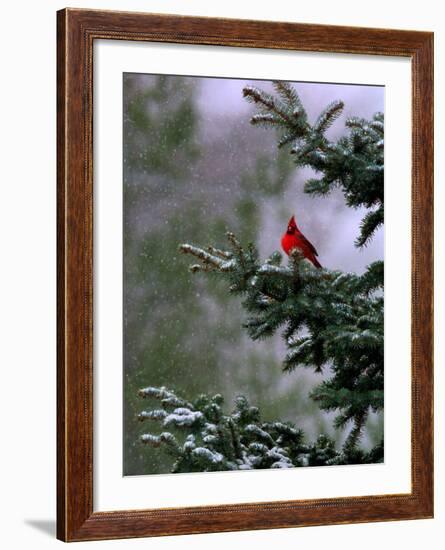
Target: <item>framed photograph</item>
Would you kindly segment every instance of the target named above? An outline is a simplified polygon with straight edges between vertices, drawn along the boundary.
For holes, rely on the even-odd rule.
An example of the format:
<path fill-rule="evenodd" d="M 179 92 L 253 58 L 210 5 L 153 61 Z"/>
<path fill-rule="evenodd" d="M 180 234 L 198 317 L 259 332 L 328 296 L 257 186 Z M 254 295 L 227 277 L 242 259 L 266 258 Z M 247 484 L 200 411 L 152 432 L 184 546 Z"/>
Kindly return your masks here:
<path fill-rule="evenodd" d="M 424 32 L 67 9 L 58 12 L 58 508 L 57 531 L 59 540 L 74 541 L 426 518 L 433 517 L 433 33 Z"/>

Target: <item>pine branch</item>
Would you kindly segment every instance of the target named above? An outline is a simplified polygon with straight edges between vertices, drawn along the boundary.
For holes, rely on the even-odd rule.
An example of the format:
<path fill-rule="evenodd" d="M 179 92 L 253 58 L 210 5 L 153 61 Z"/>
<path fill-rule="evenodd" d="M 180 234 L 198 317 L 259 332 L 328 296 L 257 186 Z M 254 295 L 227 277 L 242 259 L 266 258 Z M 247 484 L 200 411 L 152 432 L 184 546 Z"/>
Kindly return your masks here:
<path fill-rule="evenodd" d="M 227 259 L 227 256 L 223 257 L 221 253 L 210 253 L 200 248 L 188 244 L 184 244 L 179 247 L 181 252 L 192 255 L 202 261 L 202 265 L 195 264 L 190 268 L 193 272 L 201 270 L 205 271 L 212 270 L 217 270 L 223 272 L 233 271 L 234 263 L 232 259 Z M 214 247 L 208 247 L 212 249 Z"/>
<path fill-rule="evenodd" d="M 360 225 L 360 234 L 356 241 L 356 246 L 361 247 L 365 246 L 369 243 L 376 231 L 384 222 L 384 208 L 382 204 L 377 210 L 368 212 L 363 219 Z"/>
<path fill-rule="evenodd" d="M 277 98 L 268 93 L 251 86 L 246 86 L 243 90 L 244 97 L 249 101 L 255 103 L 259 109 L 258 113 L 252 116 L 251 121 L 252 124 L 267 127 L 273 126 L 279 133 L 279 139 L 278 146 L 282 147 L 304 136 L 308 132 L 307 114 L 297 93 L 289 83 L 280 81 L 274 81 L 273 85 L 279 97 Z"/>
<path fill-rule="evenodd" d="M 365 422 L 367 416 L 366 412 L 359 412 L 354 418 L 354 424 L 352 429 L 344 445 L 344 451 L 348 452 L 357 446 L 358 441 L 360 438 L 362 433 L 362 429 Z"/>
<path fill-rule="evenodd" d="M 223 398 L 219 395 L 213 396 L 201 395 L 183 412 L 184 416 L 199 416 L 204 420 L 199 424 L 179 424 L 175 426 L 181 434 L 181 443 L 170 431 L 164 431 L 159 434 L 145 433 L 140 436 L 141 444 L 157 448 L 164 447 L 172 458 L 171 469 L 172 473 L 183 472 L 265 469 L 263 468 L 286 468 L 353 463 L 353 446 L 351 441 L 348 448 L 337 451 L 333 442 L 327 435 L 320 435 L 315 442 L 309 445 L 305 444 L 303 431 L 286 421 L 262 422 L 258 408 L 250 406 L 244 395 L 236 397 L 234 410 L 226 415 L 223 410 Z M 169 412 L 164 411 L 165 416 L 160 414 L 158 409 L 143 412 L 144 418 L 158 421 L 164 429 Z M 383 459 L 382 449 L 374 449 L 372 459 L 379 462 Z M 366 456 L 363 454 L 358 456 L 360 462 L 366 461 Z M 172 394 L 179 401 L 183 400 Z"/>
<path fill-rule="evenodd" d="M 314 132 L 322 134 L 329 128 L 340 115 L 344 108 L 344 103 L 341 101 L 335 101 L 326 107 L 326 108 L 319 116 L 313 127 Z"/>
<path fill-rule="evenodd" d="M 209 259 L 209 254 L 201 248 L 182 245 L 181 250 L 194 256 L 206 265 L 211 262 L 215 272 L 227 281 L 231 292 L 242 296 L 243 306 L 248 315 L 244 325 L 253 340 L 263 339 L 271 336 L 284 326 L 284 335 L 287 351 L 283 364 L 283 371 L 291 371 L 299 367 L 311 368 L 318 372 L 329 364 L 334 374 L 314 389 L 311 396 L 323 410 L 334 410 L 338 412 L 337 423 L 339 427 L 370 410 L 381 410 L 383 406 L 383 300 L 375 291 L 383 286 L 383 262 L 374 262 L 362 276 L 335 271 L 315 269 L 296 249 L 290 256 L 288 266 L 281 265 L 281 254 L 275 253 L 264 262 L 259 262 L 257 250 L 251 245 L 244 248 L 233 233 L 228 233 L 229 250 L 220 251 L 220 257 L 230 258 L 230 270 L 226 266 L 227 259 L 215 258 Z"/>

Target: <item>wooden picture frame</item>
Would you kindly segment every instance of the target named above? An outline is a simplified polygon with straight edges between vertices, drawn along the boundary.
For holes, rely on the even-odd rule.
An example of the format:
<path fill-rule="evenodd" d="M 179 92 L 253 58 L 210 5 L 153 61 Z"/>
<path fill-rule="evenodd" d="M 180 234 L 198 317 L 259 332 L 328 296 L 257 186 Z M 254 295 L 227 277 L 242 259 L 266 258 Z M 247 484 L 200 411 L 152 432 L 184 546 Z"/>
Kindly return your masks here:
<path fill-rule="evenodd" d="M 426 518 L 433 517 L 433 182 L 433 33 L 426 32 L 192 17 L 69 9 L 57 13 L 58 48 L 57 59 L 58 226 L 58 298 L 57 515 L 57 538 L 66 541 L 73 541 L 167 535 Z M 412 433 L 411 493 L 401 494 L 192 507 L 109 512 L 93 511 L 93 159 L 92 153 L 93 87 L 93 42 L 99 40 L 148 41 L 245 47 L 406 57 L 412 64 Z"/>

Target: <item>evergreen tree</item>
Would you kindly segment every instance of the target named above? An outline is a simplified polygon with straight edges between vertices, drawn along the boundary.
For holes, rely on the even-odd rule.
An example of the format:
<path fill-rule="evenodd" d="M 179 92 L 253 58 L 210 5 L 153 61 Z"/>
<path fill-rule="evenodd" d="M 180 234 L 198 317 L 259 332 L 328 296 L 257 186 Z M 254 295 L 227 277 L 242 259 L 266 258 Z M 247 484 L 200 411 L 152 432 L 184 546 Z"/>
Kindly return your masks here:
<path fill-rule="evenodd" d="M 282 265 L 282 255 L 277 251 L 263 262 L 253 244 L 244 246 L 233 233 L 228 233 L 228 247 L 223 250 L 210 246 L 203 248 L 187 244 L 181 245 L 180 250 L 195 257 L 199 261 L 190 266 L 191 272 L 204 272 L 227 281 L 229 293 L 240 296 L 247 315 L 245 327 L 253 340 L 263 339 L 282 329 L 287 351 L 282 370 L 287 371 L 302 367 L 316 370 L 330 369 L 331 375 L 311 392 L 310 397 L 325 411 L 336 411 L 335 427 L 351 429 L 340 452 L 336 450 L 333 441 L 322 434 L 313 444 L 306 445 L 301 431 L 290 425 L 279 422 L 262 423 L 257 409 L 249 407 L 245 398 L 238 397 L 233 414 L 223 415 L 221 396 L 211 398 L 202 396 L 190 404 L 164 389 L 146 388 L 139 395 L 161 399 L 162 408 L 143 412 L 138 418 L 161 421 L 164 427 L 191 431 L 184 443 L 180 444 L 169 430 L 158 436 L 143 434 L 141 441 L 155 446 L 165 444 L 176 457 L 174 471 L 203 471 L 219 469 L 263 468 L 376 462 L 383 460 L 383 441 L 367 454 L 360 446 L 360 438 L 369 412 L 383 410 L 383 298 L 384 270 L 382 261 L 371 263 L 363 275 L 325 269 L 316 270 L 296 250 L 291 254 L 288 265 Z M 289 146 L 297 167 L 309 166 L 321 177 L 306 181 L 305 191 L 312 195 L 326 195 L 335 187 L 341 188 L 348 206 L 368 208 L 355 243 L 358 248 L 366 246 L 383 220 L 383 115 L 378 113 L 369 121 L 352 117 L 346 121 L 347 135 L 332 143 L 326 136 L 326 131 L 343 110 L 343 103 L 339 101 L 330 104 L 311 125 L 295 88 L 284 82 L 274 82 L 276 96 L 252 87 L 244 88 L 244 96 L 260 108 L 251 120 L 252 124 L 275 127 L 279 134 L 278 147 Z"/>
<path fill-rule="evenodd" d="M 348 464 L 351 459 L 348 450 L 336 451 L 334 443 L 328 436 L 320 435 L 314 444 L 306 445 L 303 440 L 303 432 L 288 422 L 263 422 L 257 407 L 250 406 L 246 398 L 242 396 L 236 397 L 234 409 L 230 414 L 223 414 L 223 397 L 219 394 L 212 396 L 200 395 L 194 402 L 190 403 L 163 387 L 159 388 L 148 387 L 140 390 L 140 397 L 159 400 L 162 407 L 140 412 L 138 417 L 141 422 L 149 420 L 159 422 L 165 430 L 158 435 L 148 433 L 141 436 L 141 443 L 156 448 L 163 447 L 173 459 L 172 473 L 190 472 L 288 468 L 306 466 Z M 381 448 L 377 448 L 369 453 L 359 452 L 360 463 L 371 463 L 382 458 Z M 182 436 L 181 443 L 171 430 L 176 429 Z"/>

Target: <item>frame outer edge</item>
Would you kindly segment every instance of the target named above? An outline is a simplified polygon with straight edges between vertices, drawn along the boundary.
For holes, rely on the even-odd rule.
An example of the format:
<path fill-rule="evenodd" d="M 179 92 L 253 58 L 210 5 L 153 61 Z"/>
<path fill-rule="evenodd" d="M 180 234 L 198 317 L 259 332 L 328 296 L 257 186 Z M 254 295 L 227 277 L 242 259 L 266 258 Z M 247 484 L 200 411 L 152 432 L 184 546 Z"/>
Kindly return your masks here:
<path fill-rule="evenodd" d="M 432 517 L 433 507 L 432 389 L 432 191 L 432 67 L 433 34 L 425 32 L 351 28 L 254 21 L 67 9 L 57 12 L 57 183 L 58 191 L 57 208 L 58 342 L 57 461 L 57 538 L 67 541 L 246 530 Z M 134 40 L 157 40 L 185 43 L 203 43 L 257 47 L 271 47 L 318 51 L 338 51 L 412 57 L 413 78 L 413 153 L 413 189 L 422 191 L 416 199 L 416 216 L 425 224 L 418 233 L 413 231 L 413 246 L 418 261 L 413 261 L 413 290 L 418 319 L 412 328 L 421 328 L 415 351 L 417 358 L 413 395 L 416 417 L 413 421 L 413 492 L 409 495 L 373 495 L 369 497 L 313 501 L 306 504 L 302 501 L 209 507 L 160 510 L 125 510 L 114 513 L 93 512 L 92 452 L 93 448 L 92 345 L 92 206 L 92 45 L 95 31 L 104 38 Z M 270 36 L 277 30 L 279 38 L 263 38 L 260 32 L 264 25 Z M 370 31 L 364 37 L 366 44 L 355 42 L 362 30 Z M 243 42 L 243 30 L 250 36 L 249 43 Z M 323 29 L 330 35 L 329 40 L 320 34 Z M 348 35 L 344 40 L 339 35 L 341 31 Z M 210 30 L 206 38 L 207 24 Z"/>
<path fill-rule="evenodd" d="M 434 435 L 433 412 L 434 403 L 433 354 L 433 321 L 434 233 L 434 122 L 434 77 L 433 73 L 434 55 L 434 33 L 428 33 L 422 45 L 416 52 L 412 59 L 413 75 L 413 116 L 415 132 L 413 145 L 414 191 L 413 202 L 416 206 L 414 224 L 416 229 L 413 233 L 413 271 L 415 275 L 413 290 L 417 308 L 417 319 L 413 323 L 414 337 L 417 344 L 414 357 L 420 388 L 420 395 L 413 395 L 418 404 L 417 434 L 415 445 L 418 454 L 417 481 L 415 489 L 419 499 L 419 507 L 425 516 L 434 518 Z"/>
<path fill-rule="evenodd" d="M 92 187 L 91 166 L 85 161 L 85 153 L 91 145 L 91 127 L 86 122 L 90 113 L 84 87 L 87 80 L 85 55 L 87 49 L 82 45 L 83 35 L 82 21 L 73 10 L 65 9 L 57 12 L 57 80 L 58 84 L 57 101 L 57 186 L 58 190 L 57 217 L 58 314 L 57 419 L 58 432 L 57 449 L 57 538 L 64 541 L 77 540 L 79 531 L 93 511 L 92 498 L 92 422 L 92 224 L 92 195 L 89 191 Z"/>
<path fill-rule="evenodd" d="M 67 25 L 66 10 L 57 12 L 57 523 L 57 539 L 66 540 L 66 514 L 67 510 L 66 499 L 67 495 L 66 488 L 66 429 L 65 406 L 65 311 L 66 307 L 65 296 L 65 188 L 66 177 L 65 164 L 66 159 L 65 155 L 66 105 L 65 101 L 66 87 L 66 31 Z"/>

